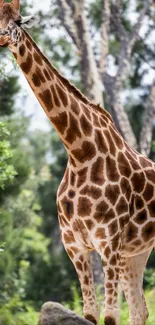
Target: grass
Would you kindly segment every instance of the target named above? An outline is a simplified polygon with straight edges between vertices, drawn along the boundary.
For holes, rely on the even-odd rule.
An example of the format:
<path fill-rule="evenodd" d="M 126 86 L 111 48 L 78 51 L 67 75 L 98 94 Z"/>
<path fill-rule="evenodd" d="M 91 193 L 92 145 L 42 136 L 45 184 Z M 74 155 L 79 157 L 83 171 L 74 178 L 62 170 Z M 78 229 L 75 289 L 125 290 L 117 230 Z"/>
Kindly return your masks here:
<path fill-rule="evenodd" d="M 145 291 L 145 296 L 149 313 L 149 318 L 146 323 L 146 325 L 155 325 L 155 289 L 151 290 L 149 290 Z M 73 296 L 74 298 L 71 304 L 68 304 L 66 307 L 75 311 L 77 314 L 82 315 L 82 308 L 81 297 L 77 292 L 75 288 L 73 288 Z M 121 308 L 120 307 L 121 313 L 121 320 L 120 325 L 129 325 L 129 313 L 128 306 L 125 300 L 124 302 L 120 302 Z M 103 296 L 99 295 L 99 297 L 98 301 L 100 306 L 104 305 L 103 304 Z M 101 309 L 100 325 L 102 325 L 104 324 L 102 311 Z"/>

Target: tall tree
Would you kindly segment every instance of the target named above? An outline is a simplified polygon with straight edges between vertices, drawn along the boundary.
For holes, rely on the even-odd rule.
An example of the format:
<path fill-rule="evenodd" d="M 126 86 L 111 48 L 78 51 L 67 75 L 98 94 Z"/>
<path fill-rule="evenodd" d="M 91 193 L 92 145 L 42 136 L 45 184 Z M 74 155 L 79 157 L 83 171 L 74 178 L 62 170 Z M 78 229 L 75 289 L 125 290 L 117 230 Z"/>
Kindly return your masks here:
<path fill-rule="evenodd" d="M 152 1 L 148 0 L 135 2 L 134 13 L 138 16 L 136 21 L 133 25 L 129 14 L 132 10 L 130 1 L 118 0 L 112 2 L 109 0 L 103 0 L 93 1 L 89 4 L 84 0 L 77 1 L 75 0 L 56 0 L 58 11 L 59 24 L 63 24 L 64 27 L 78 53 L 78 60 L 80 64 L 81 78 L 85 93 L 96 102 L 102 103 L 104 98 L 104 102 L 111 113 L 118 129 L 126 140 L 132 147 L 137 148 L 144 154 L 148 156 L 151 149 L 153 124 L 152 123 L 152 118 L 154 111 L 155 94 L 154 89 L 154 80 L 144 91 L 143 78 L 147 71 L 144 71 L 144 63 L 149 62 L 150 58 L 153 63 L 153 52 L 151 49 L 151 44 L 147 42 L 154 28 L 154 18 Z M 124 90 L 128 90 L 132 97 L 133 78 L 136 78 L 137 82 L 135 89 L 141 88 L 145 94 L 145 100 L 143 103 L 143 117 L 141 127 L 141 135 L 136 136 L 127 109 L 131 110 L 136 104 L 132 102 L 132 106 L 128 105 L 129 95 L 124 102 L 122 98 Z M 143 22 L 149 20 L 146 30 L 141 37 L 142 32 Z M 110 68 L 113 64 L 113 69 Z"/>

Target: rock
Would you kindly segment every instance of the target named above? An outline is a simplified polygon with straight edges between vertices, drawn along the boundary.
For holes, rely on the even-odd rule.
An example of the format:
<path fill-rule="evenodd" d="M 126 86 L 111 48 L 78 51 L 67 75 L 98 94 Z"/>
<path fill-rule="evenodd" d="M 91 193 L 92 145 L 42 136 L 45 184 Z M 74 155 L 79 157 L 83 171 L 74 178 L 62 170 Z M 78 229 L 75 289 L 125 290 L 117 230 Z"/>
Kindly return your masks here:
<path fill-rule="evenodd" d="M 38 325 L 91 325 L 93 324 L 89 321 L 79 316 L 72 311 L 70 310 L 68 310 L 61 305 L 61 304 L 53 302 L 48 302 L 44 304 L 41 310 L 41 313 L 39 323 Z"/>

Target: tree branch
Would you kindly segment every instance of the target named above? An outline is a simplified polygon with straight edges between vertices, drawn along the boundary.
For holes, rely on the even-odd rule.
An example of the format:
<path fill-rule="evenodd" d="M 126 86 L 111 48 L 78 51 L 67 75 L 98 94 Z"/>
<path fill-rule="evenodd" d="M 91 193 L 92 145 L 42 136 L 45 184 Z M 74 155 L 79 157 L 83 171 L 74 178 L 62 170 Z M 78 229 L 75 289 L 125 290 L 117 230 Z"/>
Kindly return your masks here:
<path fill-rule="evenodd" d="M 133 31 L 130 37 L 128 44 L 128 49 L 131 55 L 131 52 L 135 43 L 139 37 L 139 32 L 144 18 L 147 12 L 150 7 L 151 3 L 151 0 L 145 0 L 145 4 L 139 15 L 138 20 L 133 29 Z"/>
<path fill-rule="evenodd" d="M 138 20 L 136 24 L 133 28 L 133 31 L 130 37 L 127 37 L 127 35 L 121 22 L 120 12 L 121 0 L 117 0 L 115 5 L 117 9 L 114 14 L 114 19 L 116 16 L 116 25 L 118 29 L 117 33 L 121 34 L 120 41 L 121 49 L 120 53 L 118 69 L 113 86 L 111 90 L 110 103 L 111 111 L 114 117 L 114 119 L 119 130 L 125 139 L 132 147 L 137 148 L 137 142 L 131 126 L 126 112 L 122 104 L 121 96 L 123 89 L 123 84 L 130 70 L 128 69 L 131 58 L 132 50 L 135 43 L 138 37 L 138 34 L 141 27 L 142 22 L 146 13 L 149 8 L 150 0 L 146 0 L 144 7 L 141 11 Z"/>
<path fill-rule="evenodd" d="M 116 0 L 114 4 L 112 4 L 112 13 L 111 17 L 112 23 L 113 23 L 115 27 L 115 31 L 119 40 L 122 41 L 128 37 L 128 34 L 124 27 L 122 23 L 122 19 L 121 17 L 122 13 L 121 12 L 122 0 Z"/>
<path fill-rule="evenodd" d="M 102 75 L 103 75 L 106 69 L 106 62 L 107 56 L 109 52 L 109 38 L 110 20 L 110 16 L 111 12 L 110 7 L 110 0 L 102 0 L 102 17 L 103 19 L 101 29 L 101 50 L 100 67 L 100 71 Z"/>
<path fill-rule="evenodd" d="M 66 0 L 57 0 L 58 3 L 60 8 L 60 18 L 62 22 L 64 27 L 71 38 L 74 44 L 78 47 L 78 44 L 76 32 L 73 20 L 71 19 L 71 15 L 69 13 L 70 9 L 68 3 L 67 4 Z"/>
<path fill-rule="evenodd" d="M 143 125 L 140 136 L 139 147 L 140 151 L 143 155 L 147 156 L 150 154 L 152 139 L 153 118 L 155 116 L 155 79 L 150 89 L 150 93 L 149 94 L 147 103 L 146 107 L 146 111 Z"/>

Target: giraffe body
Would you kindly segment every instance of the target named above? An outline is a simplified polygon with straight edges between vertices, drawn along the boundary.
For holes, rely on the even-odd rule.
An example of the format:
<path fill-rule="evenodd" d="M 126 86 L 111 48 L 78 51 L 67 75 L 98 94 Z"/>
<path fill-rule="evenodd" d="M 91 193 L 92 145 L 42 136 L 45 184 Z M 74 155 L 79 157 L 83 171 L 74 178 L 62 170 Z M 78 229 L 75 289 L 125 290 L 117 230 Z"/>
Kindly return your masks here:
<path fill-rule="evenodd" d="M 8 46 L 12 52 L 26 77 L 31 87 L 53 125 L 57 131 L 67 150 L 69 159 L 65 174 L 58 191 L 57 200 L 62 242 L 76 269 L 80 282 L 82 291 L 85 317 L 94 323 L 98 325 L 99 313 L 95 296 L 90 258 L 90 252 L 95 249 L 99 254 L 102 261 L 105 279 L 105 292 L 104 319 L 105 325 L 119 325 L 119 309 L 117 303 L 117 287 L 120 278 L 130 311 L 130 325 L 145 325 L 148 314 L 142 288 L 143 274 L 148 258 L 155 243 L 155 164 L 129 147 L 117 131 L 110 115 L 99 106 L 92 103 L 64 78 L 56 70 L 42 53 L 26 31 L 22 29 L 22 21 L 28 25 L 28 19 L 23 20 L 19 13 L 18 0 L 14 1 L 9 5 L 0 0 L 0 46 Z M 31 16 L 31 25 L 34 20 Z"/>

